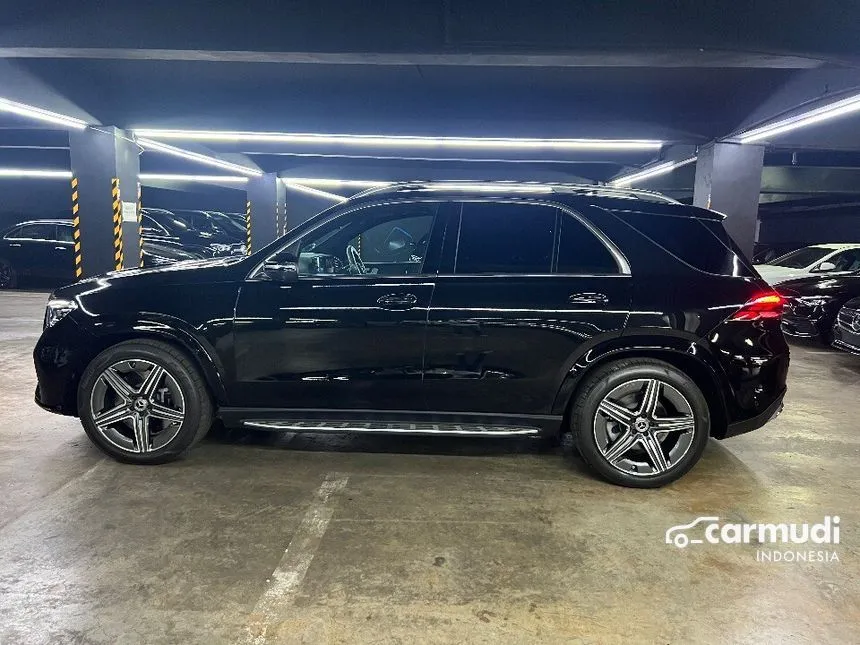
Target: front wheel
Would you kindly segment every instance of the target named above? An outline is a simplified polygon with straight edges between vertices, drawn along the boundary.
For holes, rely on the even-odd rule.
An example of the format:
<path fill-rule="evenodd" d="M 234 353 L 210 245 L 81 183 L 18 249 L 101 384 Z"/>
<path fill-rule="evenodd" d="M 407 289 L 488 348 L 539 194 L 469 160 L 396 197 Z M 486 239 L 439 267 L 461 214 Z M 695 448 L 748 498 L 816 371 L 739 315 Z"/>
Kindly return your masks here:
<path fill-rule="evenodd" d="M 3 258 L 0 258 L 0 289 L 11 289 L 17 287 L 18 278 L 17 273 L 9 261 Z"/>
<path fill-rule="evenodd" d="M 168 344 L 151 340 L 136 340 L 121 343 L 106 349 L 91 362 L 82 376 L 78 391 L 78 410 L 84 429 L 91 440 L 104 452 L 120 461 L 143 464 L 162 463 L 176 459 L 204 436 L 212 422 L 213 407 L 205 384 L 196 367 L 184 354 Z"/>
<path fill-rule="evenodd" d="M 600 368 L 583 383 L 574 400 L 571 416 L 571 429 L 576 447 L 585 461 L 606 479 L 620 485 L 641 488 L 659 487 L 678 479 L 698 462 L 707 443 L 710 431 L 710 416 L 707 401 L 695 382 L 671 364 L 652 359 L 622 359 Z"/>

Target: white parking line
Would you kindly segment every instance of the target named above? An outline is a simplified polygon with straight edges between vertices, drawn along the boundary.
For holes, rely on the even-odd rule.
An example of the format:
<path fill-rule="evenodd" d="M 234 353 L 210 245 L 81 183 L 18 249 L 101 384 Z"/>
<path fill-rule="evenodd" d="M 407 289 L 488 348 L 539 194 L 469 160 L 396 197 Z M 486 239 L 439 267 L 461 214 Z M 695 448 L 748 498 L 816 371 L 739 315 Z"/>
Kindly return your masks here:
<path fill-rule="evenodd" d="M 236 645 L 265 645 L 268 641 L 270 628 L 282 619 L 285 611 L 291 605 L 317 551 L 333 514 L 333 509 L 330 503 L 331 498 L 345 489 L 349 477 L 336 473 L 329 473 L 315 494 L 310 506 L 280 561 L 269 579 L 269 586 L 259 598 Z"/>

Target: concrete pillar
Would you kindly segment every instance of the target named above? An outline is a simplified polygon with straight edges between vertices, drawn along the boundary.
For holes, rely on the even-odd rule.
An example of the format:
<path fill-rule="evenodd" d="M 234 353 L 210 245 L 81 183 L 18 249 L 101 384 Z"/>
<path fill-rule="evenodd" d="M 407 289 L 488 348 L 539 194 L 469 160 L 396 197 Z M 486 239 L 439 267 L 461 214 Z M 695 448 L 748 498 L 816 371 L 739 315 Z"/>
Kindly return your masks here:
<path fill-rule="evenodd" d="M 79 278 L 88 277 L 115 270 L 138 267 L 140 263 L 140 228 L 137 210 L 139 183 L 139 148 L 125 132 L 113 127 L 99 126 L 69 133 L 72 180 L 73 216 L 75 223 L 75 252 L 76 274 Z"/>
<path fill-rule="evenodd" d="M 247 198 L 250 205 L 250 235 L 251 247 L 248 252 L 256 251 L 273 241 L 282 234 L 285 226 L 286 215 L 285 204 L 285 186 L 275 173 L 268 173 L 261 176 L 249 178 L 247 185 Z"/>
<path fill-rule="evenodd" d="M 693 205 L 714 209 L 727 215 L 724 225 L 734 240 L 747 255 L 751 257 L 756 235 L 759 198 L 762 175 L 764 147 L 756 145 L 744 145 L 732 143 L 711 143 L 699 149 L 695 176 Z"/>

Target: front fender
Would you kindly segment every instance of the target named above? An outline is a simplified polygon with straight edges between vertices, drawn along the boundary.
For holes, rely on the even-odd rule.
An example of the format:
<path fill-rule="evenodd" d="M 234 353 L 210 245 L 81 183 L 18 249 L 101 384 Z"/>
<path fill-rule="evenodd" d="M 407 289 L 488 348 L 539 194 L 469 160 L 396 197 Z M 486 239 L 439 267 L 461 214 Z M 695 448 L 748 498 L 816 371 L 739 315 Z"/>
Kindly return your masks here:
<path fill-rule="evenodd" d="M 206 337 L 185 321 L 168 315 L 152 313 L 141 313 L 134 316 L 100 316 L 97 322 L 88 326 L 89 331 L 94 335 L 100 351 L 116 343 L 137 338 L 147 338 L 164 341 L 182 348 L 195 362 L 200 369 L 215 400 L 220 406 L 228 403 L 226 391 L 222 375 L 226 373 L 224 364 L 214 346 Z"/>

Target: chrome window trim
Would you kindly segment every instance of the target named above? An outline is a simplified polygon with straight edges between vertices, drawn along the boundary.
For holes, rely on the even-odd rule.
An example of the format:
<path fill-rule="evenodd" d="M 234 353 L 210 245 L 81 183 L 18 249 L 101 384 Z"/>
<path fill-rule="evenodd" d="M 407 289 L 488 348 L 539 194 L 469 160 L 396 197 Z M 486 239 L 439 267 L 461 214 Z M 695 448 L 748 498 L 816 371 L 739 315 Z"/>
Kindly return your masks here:
<path fill-rule="evenodd" d="M 617 273 L 582 274 L 554 273 L 528 275 L 592 277 L 632 276 L 630 264 L 619 248 L 597 227 L 566 204 L 544 198 L 513 198 L 507 197 L 497 198 L 485 197 L 440 195 L 436 198 L 416 197 L 401 199 L 388 199 L 358 204 L 339 212 L 333 213 L 331 217 L 322 221 L 316 226 L 304 232 L 300 238 L 293 238 L 254 266 L 244 280 L 257 280 L 263 265 L 285 248 L 334 220 L 366 208 L 398 204 L 487 203 L 506 203 L 536 205 L 558 209 L 574 218 L 596 237 L 612 255 L 618 269 Z M 511 273 L 501 274 L 472 274 L 476 276 L 522 276 L 527 274 Z M 412 275 L 430 277 L 468 274 L 421 274 Z"/>

